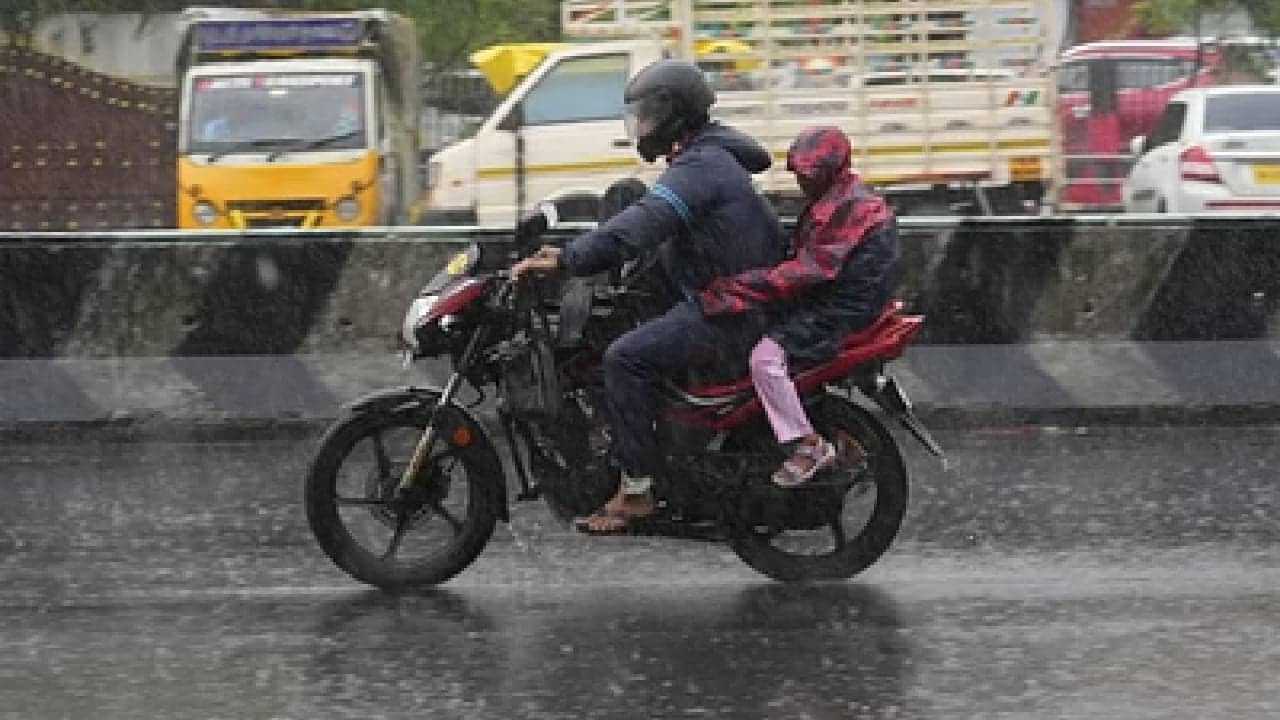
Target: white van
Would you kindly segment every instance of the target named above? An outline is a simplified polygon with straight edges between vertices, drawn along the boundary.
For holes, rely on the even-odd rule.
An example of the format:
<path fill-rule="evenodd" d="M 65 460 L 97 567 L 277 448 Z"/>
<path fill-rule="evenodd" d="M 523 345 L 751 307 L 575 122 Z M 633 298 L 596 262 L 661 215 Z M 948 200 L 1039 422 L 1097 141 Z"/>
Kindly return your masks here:
<path fill-rule="evenodd" d="M 1040 65 L 1049 42 L 1048 0 L 1005 0 L 996 7 L 946 0 L 923 0 L 911 15 L 892 4 L 852 0 L 847 7 L 826 4 L 783 11 L 762 0 L 717 0 L 716 8 L 667 0 L 564 0 L 562 18 L 566 38 L 620 39 L 557 46 L 513 88 L 473 137 L 437 152 L 429 163 L 425 223 L 509 224 L 533 201 L 554 198 L 566 218 L 595 220 L 597 199 L 611 182 L 624 177 L 655 178 L 662 166 L 641 163 L 621 121 L 622 97 L 628 78 L 664 55 L 696 60 L 718 92 L 713 117 L 739 129 L 766 145 L 779 161 L 800 130 L 820 123 L 841 126 L 854 140 L 854 165 L 866 181 L 888 194 L 962 192 L 979 200 L 1011 198 L 1004 208 L 1040 199 L 1051 174 L 1052 123 L 1050 81 Z M 781 161 L 757 177 L 759 188 L 786 209 L 801 194 Z"/>

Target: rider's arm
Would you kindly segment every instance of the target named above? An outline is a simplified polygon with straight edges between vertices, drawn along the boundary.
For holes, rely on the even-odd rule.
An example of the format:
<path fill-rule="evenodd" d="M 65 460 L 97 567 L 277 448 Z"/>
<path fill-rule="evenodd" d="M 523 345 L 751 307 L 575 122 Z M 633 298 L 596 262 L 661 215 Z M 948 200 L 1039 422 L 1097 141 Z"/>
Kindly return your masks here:
<path fill-rule="evenodd" d="M 791 299 L 814 287 L 834 280 L 840 273 L 847 259 L 863 241 L 869 232 L 889 218 L 887 207 L 879 197 L 861 202 L 840 204 L 829 212 L 813 216 L 796 231 L 804 237 L 797 237 L 794 244 L 797 248 L 795 256 L 775 266 L 752 269 L 731 277 L 716 278 L 700 293 L 699 300 L 705 315 L 738 314 L 768 303 Z"/>
<path fill-rule="evenodd" d="M 560 267 L 574 275 L 590 275 L 616 266 L 684 232 L 712 201 L 718 185 L 703 153 L 692 152 L 678 157 L 662 175 L 646 195 L 598 228 L 583 235 L 566 245 L 560 255 Z"/>

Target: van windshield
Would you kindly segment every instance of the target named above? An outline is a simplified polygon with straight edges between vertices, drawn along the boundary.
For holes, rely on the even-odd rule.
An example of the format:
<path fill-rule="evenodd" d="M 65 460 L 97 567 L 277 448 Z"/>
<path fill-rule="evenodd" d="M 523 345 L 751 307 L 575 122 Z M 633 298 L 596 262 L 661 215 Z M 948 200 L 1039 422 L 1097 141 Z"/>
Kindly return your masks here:
<path fill-rule="evenodd" d="M 1270 93 L 1217 95 L 1208 98 L 1205 112 L 1204 133 L 1214 133 L 1241 131 L 1280 131 L 1280 92 Z"/>
<path fill-rule="evenodd" d="M 363 77 L 357 73 L 287 73 L 196 77 L 192 83 L 189 134 L 189 152 L 225 152 L 232 147 L 249 147 L 270 149 L 277 146 L 294 146 L 317 140 L 339 138 L 325 143 L 324 148 L 343 149 L 367 147 Z"/>

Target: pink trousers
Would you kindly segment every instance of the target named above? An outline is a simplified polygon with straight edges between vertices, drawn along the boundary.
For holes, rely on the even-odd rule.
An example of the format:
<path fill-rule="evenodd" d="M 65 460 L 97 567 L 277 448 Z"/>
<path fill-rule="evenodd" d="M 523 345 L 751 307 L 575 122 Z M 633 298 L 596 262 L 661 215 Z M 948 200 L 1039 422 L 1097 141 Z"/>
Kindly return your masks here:
<path fill-rule="evenodd" d="M 754 346 L 750 356 L 750 369 L 753 383 L 764 407 L 777 440 L 781 443 L 791 442 L 814 432 L 794 385 L 789 377 L 785 351 L 773 338 L 765 337 Z"/>

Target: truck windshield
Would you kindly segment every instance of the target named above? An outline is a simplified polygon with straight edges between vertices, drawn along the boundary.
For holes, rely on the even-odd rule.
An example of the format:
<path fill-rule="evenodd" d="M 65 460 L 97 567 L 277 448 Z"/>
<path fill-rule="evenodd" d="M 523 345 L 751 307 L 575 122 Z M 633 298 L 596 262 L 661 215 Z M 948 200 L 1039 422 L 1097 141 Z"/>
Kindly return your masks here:
<path fill-rule="evenodd" d="M 367 147 L 363 76 L 356 73 L 289 73 L 216 76 L 202 76 L 193 80 L 189 120 L 189 152 L 214 153 L 238 152 L 236 148 L 273 150 L 278 146 L 291 148 L 306 147 L 310 141 L 325 141 L 316 147 L 347 149 Z"/>

